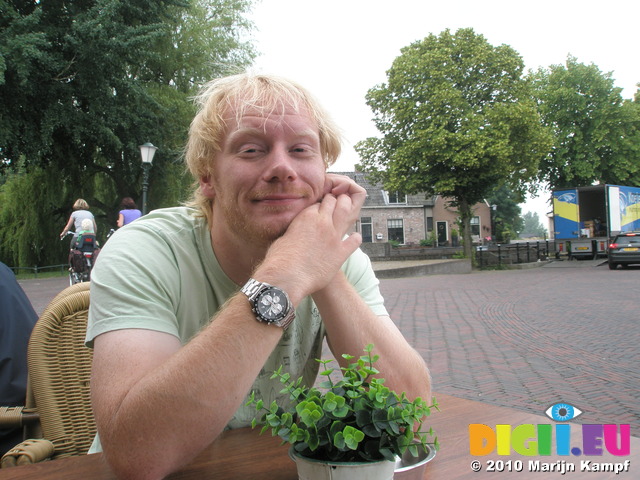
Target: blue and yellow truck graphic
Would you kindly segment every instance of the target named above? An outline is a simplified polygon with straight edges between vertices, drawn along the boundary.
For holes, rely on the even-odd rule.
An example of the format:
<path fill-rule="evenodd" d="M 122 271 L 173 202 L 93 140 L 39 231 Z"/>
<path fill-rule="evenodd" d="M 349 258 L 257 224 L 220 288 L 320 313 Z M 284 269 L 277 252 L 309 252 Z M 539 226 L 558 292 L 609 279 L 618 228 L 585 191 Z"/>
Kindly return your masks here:
<path fill-rule="evenodd" d="M 594 258 L 599 255 L 606 255 L 607 242 L 612 236 L 624 231 L 640 231 L 640 187 L 603 184 L 581 187 L 554 190 L 552 194 L 553 198 L 554 232 L 556 251 L 559 255 L 567 255 L 571 258 Z"/>

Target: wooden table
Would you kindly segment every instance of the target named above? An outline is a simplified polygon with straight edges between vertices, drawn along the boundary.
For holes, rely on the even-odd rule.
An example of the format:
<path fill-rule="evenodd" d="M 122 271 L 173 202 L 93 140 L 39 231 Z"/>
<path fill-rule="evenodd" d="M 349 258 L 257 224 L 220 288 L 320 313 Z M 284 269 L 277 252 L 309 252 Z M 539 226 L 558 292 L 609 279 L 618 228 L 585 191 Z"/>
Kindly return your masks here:
<path fill-rule="evenodd" d="M 530 471 L 529 461 L 551 464 L 560 461 L 575 465 L 576 472 L 569 471 L 562 477 L 570 479 L 640 478 L 640 438 L 631 437 L 631 456 L 615 457 L 607 454 L 601 457 L 522 456 L 514 453 L 510 456 L 491 455 L 475 457 L 469 454 L 469 424 L 486 424 L 493 428 L 499 424 L 509 424 L 513 426 L 524 424 L 554 424 L 547 417 L 441 394 L 437 396 L 441 411 L 430 416 L 429 423 L 437 432 L 441 447 L 436 456 L 428 465 L 425 472 L 424 480 L 442 479 L 513 478 L 519 479 L 560 477 L 561 472 L 549 473 Z M 166 478 L 177 480 L 232 480 L 297 480 L 295 464 L 288 458 L 287 446 L 280 446 L 280 440 L 267 434 L 260 436 L 258 430 L 240 429 L 225 433 L 185 468 Z M 115 480 L 102 455 L 97 454 L 56 460 L 35 465 L 0 470 L 0 479 L 22 480 L 26 479 L 49 480 Z M 581 472 L 581 459 L 601 463 L 624 464 L 624 460 L 630 460 L 630 470 L 617 475 L 612 472 Z M 581 427 L 577 424 L 572 424 L 571 446 L 581 445 Z M 478 473 L 473 472 L 471 463 L 478 460 L 483 469 Z M 491 462 L 503 472 L 487 472 Z M 515 461 L 522 461 L 522 471 L 512 471 L 520 466 Z"/>

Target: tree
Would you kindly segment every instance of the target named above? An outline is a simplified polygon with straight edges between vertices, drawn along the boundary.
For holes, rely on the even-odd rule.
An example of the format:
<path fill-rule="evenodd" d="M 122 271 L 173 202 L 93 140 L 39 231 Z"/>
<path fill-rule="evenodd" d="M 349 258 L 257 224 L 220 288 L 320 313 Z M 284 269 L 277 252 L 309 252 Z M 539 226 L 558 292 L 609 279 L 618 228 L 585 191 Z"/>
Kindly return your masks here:
<path fill-rule="evenodd" d="M 59 175 L 52 169 L 33 168 L 28 175 L 23 168 L 18 167 L 18 171 L 6 176 L 0 190 L 0 261 L 12 266 L 43 266 L 62 263 L 68 256 L 70 237 L 60 242 L 58 235 L 64 224 L 50 214 L 51 210 L 56 208 L 61 196 L 65 193 L 60 191 Z"/>
<path fill-rule="evenodd" d="M 251 3 L 247 0 L 194 1 L 192 8 L 186 0 L 134 0 L 127 2 L 117 0 L 73 1 L 67 2 L 11 2 L 3 2 L 0 44 L 4 62 L 0 71 L 0 97 L 3 107 L 0 117 L 0 158 L 5 165 L 11 165 L 23 157 L 28 165 L 56 166 L 68 180 L 77 185 L 99 172 L 110 177 L 119 196 L 131 195 L 139 189 L 141 170 L 138 145 L 152 139 L 163 147 L 156 158 L 160 165 L 179 152 L 193 111 L 188 100 L 195 86 L 223 72 L 230 65 L 246 65 L 253 57 L 253 50 L 238 39 L 239 31 L 248 28 L 248 22 L 240 17 Z"/>
<path fill-rule="evenodd" d="M 595 182 L 619 184 L 640 184 L 640 111 L 634 102 L 622 100 L 620 88 L 616 87 L 610 73 L 602 73 L 595 64 L 587 65 L 578 62 L 576 58 L 569 56 L 565 65 L 553 65 L 547 69 L 540 69 L 529 74 L 535 88 L 544 122 L 554 131 L 554 144 L 550 154 L 540 164 L 540 180 L 548 183 L 553 188 L 590 185 Z"/>
<path fill-rule="evenodd" d="M 21 0 L 0 0 L 0 135 L 0 176 L 19 171 L 30 175 L 41 170 L 54 176 L 51 195 L 58 199 L 41 207 L 59 223 L 66 222 L 73 201 L 81 195 L 88 200 L 103 232 L 115 224 L 119 200 L 126 195 L 140 199 L 142 169 L 138 145 L 150 141 L 160 147 L 151 171 L 149 203 L 153 206 L 174 205 L 185 197 L 188 183 L 180 158 L 194 107 L 190 98 L 205 81 L 249 64 L 254 56 L 253 46 L 242 40 L 251 26 L 243 16 L 251 5 L 251 0 L 129 0 L 70 0 L 66 2 Z M 15 226 L 0 225 L 0 230 Z"/>
<path fill-rule="evenodd" d="M 539 217 L 537 213 L 530 212 L 526 212 L 522 218 L 522 229 L 520 232 L 520 238 L 528 238 L 532 237 L 545 238 L 546 236 L 546 230 L 540 221 Z"/>
<path fill-rule="evenodd" d="M 482 200 L 499 184 L 508 184 L 514 191 L 523 191 L 527 183 L 537 176 L 539 160 L 547 154 L 551 140 L 541 122 L 528 83 L 522 78 L 523 60 L 511 47 L 504 45 L 494 47 L 471 29 L 462 29 L 453 34 L 447 29 L 438 36 L 432 35 L 403 49 L 387 73 L 388 82 L 370 89 L 366 98 L 375 115 L 374 122 L 383 137 L 366 139 L 356 145 L 363 167 L 384 183 L 386 189 L 414 193 L 438 194 L 451 199 L 452 205 L 458 209 L 462 224 L 465 254 L 470 259 L 472 251 L 470 225 L 473 205 Z"/>
<path fill-rule="evenodd" d="M 490 205 L 495 206 L 495 210 L 492 210 L 494 233 L 493 231 L 494 241 L 501 243 L 509 243 L 510 240 L 517 237 L 517 232 L 522 231 L 521 207 L 519 205 L 523 200 L 523 196 L 513 191 L 506 185 L 502 185 L 494 190 L 487 199 Z"/>

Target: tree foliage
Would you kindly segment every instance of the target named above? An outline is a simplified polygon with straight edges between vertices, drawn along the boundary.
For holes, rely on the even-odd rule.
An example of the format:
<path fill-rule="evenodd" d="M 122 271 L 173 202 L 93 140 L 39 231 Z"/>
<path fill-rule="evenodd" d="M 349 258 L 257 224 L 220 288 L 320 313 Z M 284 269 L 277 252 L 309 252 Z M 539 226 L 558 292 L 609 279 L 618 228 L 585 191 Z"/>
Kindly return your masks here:
<path fill-rule="evenodd" d="M 595 182 L 619 184 L 640 184 L 640 111 L 636 102 L 622 100 L 620 88 L 615 87 L 611 74 L 601 72 L 597 66 L 579 63 L 576 58 L 569 56 L 565 65 L 554 65 L 531 74 L 544 122 L 553 130 L 554 144 L 550 154 L 540 164 L 540 179 L 554 188 L 589 185 Z"/>
<path fill-rule="evenodd" d="M 529 238 L 533 237 L 542 238 L 546 237 L 546 229 L 542 224 L 537 213 L 533 212 L 526 212 L 522 217 L 522 228 L 519 233 L 520 238 Z"/>
<path fill-rule="evenodd" d="M 190 98 L 204 81 L 250 64 L 254 55 L 253 47 L 244 41 L 251 26 L 243 16 L 251 6 L 252 0 L 70 0 L 66 1 L 0 0 L 0 129 L 0 173 L 9 182 L 24 182 L 11 172 L 27 174 L 43 171 L 55 176 L 50 195 L 59 197 L 47 214 L 55 217 L 59 225 L 50 235 L 58 234 L 68 217 L 72 203 L 80 196 L 87 199 L 100 225 L 114 226 L 120 199 L 125 196 L 140 199 L 142 170 L 138 145 L 150 141 L 159 147 L 151 172 L 149 204 L 154 207 L 171 205 L 185 198 L 188 182 L 180 158 L 194 108 Z"/>
<path fill-rule="evenodd" d="M 523 200 L 523 196 L 512 191 L 507 185 L 502 185 L 493 191 L 487 199 L 490 205 L 496 208 L 492 210 L 493 222 L 493 241 L 500 243 L 508 243 L 513 239 L 517 237 L 517 232 L 522 230 L 521 208 L 519 205 Z"/>
<path fill-rule="evenodd" d="M 465 254 L 471 258 L 471 239 L 469 221 L 473 215 L 472 206 L 483 199 L 498 185 L 506 183 L 514 190 L 522 191 L 527 183 L 538 175 L 538 162 L 547 154 L 550 144 L 550 136 L 542 125 L 528 84 L 523 78 L 523 60 L 511 47 L 504 45 L 494 47 L 471 29 L 462 29 L 453 34 L 447 29 L 438 36 L 431 35 L 404 48 L 387 73 L 388 81 L 369 90 L 366 99 L 374 114 L 374 122 L 383 137 L 367 139 L 357 144 L 363 167 L 381 179 L 388 190 L 400 190 L 408 193 L 425 192 L 450 198 L 459 211 L 463 226 Z"/>
<path fill-rule="evenodd" d="M 54 167 L 46 170 L 34 167 L 28 176 L 23 169 L 19 167 L 18 172 L 12 174 L 0 188 L 0 259 L 5 263 L 12 266 L 43 266 L 62 263 L 68 254 L 70 238 L 60 241 L 57 235 L 64 225 L 51 213 L 58 208 L 58 202 L 61 195 L 59 177 Z"/>

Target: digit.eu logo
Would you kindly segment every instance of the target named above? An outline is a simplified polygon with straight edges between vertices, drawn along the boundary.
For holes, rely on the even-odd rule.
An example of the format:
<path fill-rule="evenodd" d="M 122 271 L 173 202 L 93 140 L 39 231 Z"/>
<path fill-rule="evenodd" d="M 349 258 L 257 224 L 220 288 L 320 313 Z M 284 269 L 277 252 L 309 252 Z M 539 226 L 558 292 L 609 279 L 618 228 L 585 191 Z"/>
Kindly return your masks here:
<path fill-rule="evenodd" d="M 511 455 L 513 451 L 524 456 L 548 456 L 552 455 L 567 456 L 601 456 L 605 452 L 617 456 L 630 456 L 630 440 L 631 436 L 629 424 L 592 424 L 572 425 L 566 423 L 578 417 L 583 411 L 567 403 L 558 403 L 549 407 L 544 413 L 558 424 L 524 424 L 513 426 L 509 424 L 500 424 L 493 427 L 483 424 L 469 424 L 470 454 L 476 456 L 485 456 L 495 452 L 501 456 Z M 572 427 L 580 430 L 579 440 L 575 440 L 579 445 L 571 446 Z"/>

